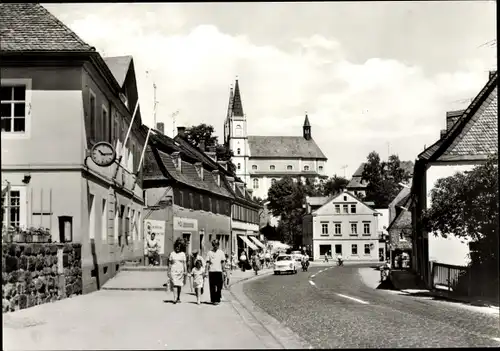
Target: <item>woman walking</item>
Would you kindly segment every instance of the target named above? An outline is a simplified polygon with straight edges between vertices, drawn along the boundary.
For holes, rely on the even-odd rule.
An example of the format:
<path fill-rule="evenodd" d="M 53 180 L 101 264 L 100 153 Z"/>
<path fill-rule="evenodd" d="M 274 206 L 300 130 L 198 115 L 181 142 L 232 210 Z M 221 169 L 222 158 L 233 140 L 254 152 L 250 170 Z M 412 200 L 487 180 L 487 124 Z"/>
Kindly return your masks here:
<path fill-rule="evenodd" d="M 209 282 L 210 297 L 211 301 L 214 305 L 219 305 L 221 298 L 221 292 L 223 285 L 223 273 L 225 270 L 224 264 L 226 257 L 223 251 L 219 249 L 219 240 L 212 240 L 212 249 L 208 253 L 206 261 L 206 271 L 208 272 Z"/>
<path fill-rule="evenodd" d="M 185 283 L 185 279 L 187 272 L 187 265 L 185 252 L 185 244 L 183 238 L 178 238 L 174 244 L 174 251 L 170 253 L 169 259 L 170 275 L 171 285 L 173 288 L 174 300 L 173 298 L 174 304 L 181 302 L 180 299 L 181 290 Z"/>

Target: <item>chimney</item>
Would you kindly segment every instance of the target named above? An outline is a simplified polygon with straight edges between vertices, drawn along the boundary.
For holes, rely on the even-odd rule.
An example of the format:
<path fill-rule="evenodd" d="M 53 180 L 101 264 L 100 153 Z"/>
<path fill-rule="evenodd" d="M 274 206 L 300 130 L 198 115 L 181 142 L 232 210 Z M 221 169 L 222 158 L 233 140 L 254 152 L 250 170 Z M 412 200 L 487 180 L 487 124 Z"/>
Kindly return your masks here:
<path fill-rule="evenodd" d="M 212 173 L 213 174 L 217 184 L 220 187 L 221 186 L 220 177 L 219 171 L 217 170 L 213 170 Z"/>
<path fill-rule="evenodd" d="M 181 126 L 179 127 L 177 127 L 178 135 L 182 138 L 186 137 L 185 136 L 185 130 L 186 128 Z"/>
<path fill-rule="evenodd" d="M 201 151 L 205 152 L 206 150 L 205 140 L 203 139 L 202 139 L 199 144 L 198 146 Z"/>
<path fill-rule="evenodd" d="M 247 189 L 247 191 L 249 194 L 249 195 L 253 197 L 253 189 Z"/>
<path fill-rule="evenodd" d="M 164 123 L 162 122 L 158 122 L 156 128 L 157 130 L 163 134 L 164 134 Z"/>
<path fill-rule="evenodd" d="M 446 129 L 442 129 L 440 132 L 440 138 L 443 138 L 444 136 L 447 132 L 447 130 Z"/>
<path fill-rule="evenodd" d="M 209 150 L 205 152 L 211 159 L 217 162 L 216 151 L 216 147 L 214 146 L 209 146 L 208 149 Z"/>
<path fill-rule="evenodd" d="M 222 166 L 225 170 L 228 170 L 227 165 L 227 161 L 217 161 L 218 164 Z"/>
<path fill-rule="evenodd" d="M 180 152 L 173 152 L 171 155 L 171 157 L 176 168 L 176 171 L 177 169 L 180 173 L 182 171 L 181 167 L 182 163 L 182 158 L 181 160 Z"/>
<path fill-rule="evenodd" d="M 201 180 L 204 180 L 204 171 L 203 164 L 200 162 L 196 162 L 194 165 L 197 172 L 200 177 Z"/>

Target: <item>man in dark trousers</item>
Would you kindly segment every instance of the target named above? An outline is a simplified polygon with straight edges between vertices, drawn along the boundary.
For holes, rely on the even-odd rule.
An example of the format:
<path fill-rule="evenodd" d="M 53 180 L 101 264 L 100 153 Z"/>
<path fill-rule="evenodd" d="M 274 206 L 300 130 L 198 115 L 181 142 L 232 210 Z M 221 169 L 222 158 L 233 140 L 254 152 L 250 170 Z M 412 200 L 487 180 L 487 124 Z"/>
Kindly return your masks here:
<path fill-rule="evenodd" d="M 226 259 L 225 254 L 222 250 L 219 249 L 219 240 L 212 240 L 212 250 L 208 251 L 206 262 L 206 270 L 208 274 L 209 280 L 209 284 L 210 296 L 211 302 L 215 305 L 219 305 L 221 298 L 221 293 L 223 285 L 223 273 L 225 268 L 224 263 Z"/>

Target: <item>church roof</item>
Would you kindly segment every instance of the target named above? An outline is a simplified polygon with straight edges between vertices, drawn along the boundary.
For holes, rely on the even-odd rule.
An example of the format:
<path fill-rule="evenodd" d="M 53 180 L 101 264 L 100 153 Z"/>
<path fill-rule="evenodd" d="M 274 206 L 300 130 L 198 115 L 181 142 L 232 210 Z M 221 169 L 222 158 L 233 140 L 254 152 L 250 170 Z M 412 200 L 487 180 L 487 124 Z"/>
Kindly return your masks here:
<path fill-rule="evenodd" d="M 41 52 L 39 51 L 92 52 L 96 50 L 86 43 L 71 30 L 41 5 L 33 3 L 2 3 L 0 6 L 0 17 L 1 51 L 8 52 L 33 51 Z"/>
<path fill-rule="evenodd" d="M 304 124 L 303 126 L 305 127 L 309 127 L 311 126 L 308 118 L 308 116 L 306 113 Z"/>
<path fill-rule="evenodd" d="M 232 108 L 232 115 L 235 116 L 244 116 L 241 98 L 238 80 L 236 80 L 233 100 L 231 108 Z"/>
<path fill-rule="evenodd" d="M 248 136 L 248 140 L 251 158 L 309 158 L 327 160 L 326 157 L 313 139 L 308 140 L 301 136 Z"/>

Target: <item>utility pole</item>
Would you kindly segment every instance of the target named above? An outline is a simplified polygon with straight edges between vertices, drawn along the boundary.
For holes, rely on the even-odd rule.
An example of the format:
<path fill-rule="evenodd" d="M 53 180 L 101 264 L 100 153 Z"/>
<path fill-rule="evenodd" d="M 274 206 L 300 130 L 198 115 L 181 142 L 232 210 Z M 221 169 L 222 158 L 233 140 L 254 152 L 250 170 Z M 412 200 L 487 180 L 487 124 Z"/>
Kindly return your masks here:
<path fill-rule="evenodd" d="M 389 160 L 390 154 L 390 142 L 387 142 L 388 157 L 387 160 Z"/>

